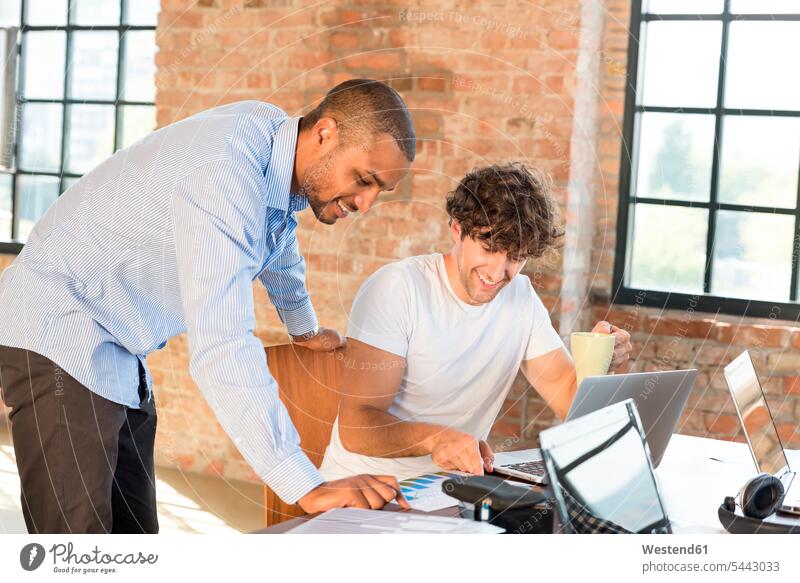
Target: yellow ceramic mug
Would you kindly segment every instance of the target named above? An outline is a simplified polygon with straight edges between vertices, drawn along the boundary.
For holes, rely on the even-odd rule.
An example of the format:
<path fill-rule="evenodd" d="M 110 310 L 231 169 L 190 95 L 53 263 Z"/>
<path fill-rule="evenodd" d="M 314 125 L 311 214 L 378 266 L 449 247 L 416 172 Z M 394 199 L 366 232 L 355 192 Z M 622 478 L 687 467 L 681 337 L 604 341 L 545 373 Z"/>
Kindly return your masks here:
<path fill-rule="evenodd" d="M 608 334 L 585 332 L 574 332 L 570 336 L 571 350 L 576 368 L 578 387 L 583 379 L 589 376 L 598 376 L 607 374 L 612 359 L 615 342 L 615 336 Z"/>

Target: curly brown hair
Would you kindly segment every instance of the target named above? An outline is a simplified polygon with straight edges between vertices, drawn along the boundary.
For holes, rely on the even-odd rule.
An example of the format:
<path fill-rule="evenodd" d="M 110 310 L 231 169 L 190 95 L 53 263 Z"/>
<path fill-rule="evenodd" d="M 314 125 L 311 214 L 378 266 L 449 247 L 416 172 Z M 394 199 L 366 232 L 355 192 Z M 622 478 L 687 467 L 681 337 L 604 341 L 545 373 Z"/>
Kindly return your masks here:
<path fill-rule="evenodd" d="M 451 221 L 455 219 L 460 223 L 462 239 L 468 236 L 495 252 L 505 252 L 514 259 L 539 258 L 558 244 L 565 231 L 558 224 L 557 207 L 550 193 L 550 181 L 543 175 L 529 169 L 521 163 L 512 162 L 501 165 L 493 165 L 472 169 L 447 196 L 446 209 Z"/>

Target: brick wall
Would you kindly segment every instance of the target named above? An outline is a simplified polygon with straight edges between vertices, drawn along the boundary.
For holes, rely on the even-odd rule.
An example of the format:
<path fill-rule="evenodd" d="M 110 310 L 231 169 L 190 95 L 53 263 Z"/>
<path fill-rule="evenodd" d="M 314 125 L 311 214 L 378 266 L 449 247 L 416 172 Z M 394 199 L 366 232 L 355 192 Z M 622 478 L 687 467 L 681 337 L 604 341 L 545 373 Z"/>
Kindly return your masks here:
<path fill-rule="evenodd" d="M 800 357 L 791 352 L 800 345 L 797 332 L 777 321 L 716 317 L 692 312 L 664 313 L 635 306 L 610 306 L 629 10 L 629 0 L 582 3 L 577 0 L 460 2 L 331 1 L 323 4 L 288 0 L 163 0 L 158 28 L 157 119 L 161 126 L 209 107 L 242 99 L 258 99 L 275 103 L 294 116 L 314 106 L 328 88 L 350 77 L 367 76 L 387 81 L 403 94 L 412 112 L 420 141 L 412 175 L 368 214 L 331 227 L 318 224 L 305 212 L 298 237 L 308 263 L 308 283 L 322 323 L 344 330 L 351 301 L 362 280 L 384 263 L 410 255 L 447 250 L 444 196 L 471 166 L 515 158 L 550 172 L 568 231 L 566 249 L 549 254 L 526 269 L 563 335 L 604 316 L 630 330 L 634 339 L 633 371 L 696 366 L 701 374 L 680 428 L 685 433 L 737 439 L 734 413 L 719 369 L 753 340 L 759 372 L 764 376 L 783 436 L 797 443 L 793 421 L 800 413 Z M 164 350 L 150 356 L 159 410 L 158 463 L 239 479 L 257 479 L 223 432 L 188 375 L 186 338 L 178 337 Z M 551 413 L 520 377 L 493 431 L 492 442 L 506 448 L 534 444 L 538 431 L 554 422 Z M 255 287 L 258 336 L 267 344 L 286 341 L 285 333 L 263 290 Z"/>

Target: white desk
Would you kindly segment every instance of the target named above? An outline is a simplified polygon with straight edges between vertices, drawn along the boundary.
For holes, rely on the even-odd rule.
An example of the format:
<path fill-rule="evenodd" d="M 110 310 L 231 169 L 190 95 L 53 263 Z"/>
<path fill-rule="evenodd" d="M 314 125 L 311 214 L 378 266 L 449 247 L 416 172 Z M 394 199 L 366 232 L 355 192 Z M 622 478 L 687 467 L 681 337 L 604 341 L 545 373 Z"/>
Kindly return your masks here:
<path fill-rule="evenodd" d="M 672 438 L 656 473 L 674 533 L 725 533 L 716 512 L 726 496 L 734 496 L 748 479 L 756 475 L 757 471 L 747 444 L 675 434 Z M 774 520 L 784 522 L 779 514 Z M 790 463 L 796 459 L 791 455 Z"/>
<path fill-rule="evenodd" d="M 717 516 L 718 508 L 726 496 L 735 495 L 748 479 L 757 473 L 747 444 L 675 434 L 672 438 L 656 473 L 673 531 L 677 534 L 706 533 L 726 533 Z M 308 518 L 297 518 L 260 531 L 260 533 L 284 533 Z M 434 512 L 444 516 L 457 516 L 459 511 L 454 507 Z M 790 463 L 800 465 L 800 452 L 794 452 L 798 458 L 790 457 Z M 386 508 L 397 511 L 399 507 L 391 504 Z M 786 520 L 779 517 L 772 520 L 781 521 Z"/>

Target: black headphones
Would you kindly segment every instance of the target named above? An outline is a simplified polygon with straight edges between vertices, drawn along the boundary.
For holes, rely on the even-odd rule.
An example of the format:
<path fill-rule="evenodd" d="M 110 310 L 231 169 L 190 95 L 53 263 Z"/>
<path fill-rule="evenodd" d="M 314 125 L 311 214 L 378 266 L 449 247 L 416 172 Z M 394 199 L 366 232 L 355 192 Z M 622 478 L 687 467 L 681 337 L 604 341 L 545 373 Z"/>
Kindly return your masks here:
<path fill-rule="evenodd" d="M 762 519 L 774 513 L 777 508 L 783 501 L 785 489 L 780 479 L 767 473 L 763 473 L 748 481 L 741 489 L 739 493 L 739 503 L 745 516 Z"/>
<path fill-rule="evenodd" d="M 785 488 L 780 479 L 767 473 L 763 473 L 748 481 L 741 489 L 738 496 L 739 502 L 733 496 L 727 496 L 718 510 L 718 516 L 722 524 L 731 533 L 785 533 L 789 532 L 800 533 L 800 526 L 790 526 L 762 521 L 767 517 L 774 513 L 782 502 L 785 494 Z M 736 513 L 737 505 L 741 508 L 743 516 Z"/>

